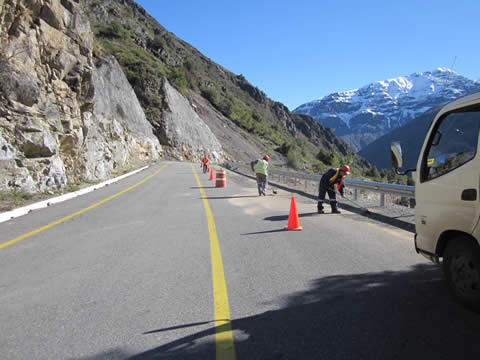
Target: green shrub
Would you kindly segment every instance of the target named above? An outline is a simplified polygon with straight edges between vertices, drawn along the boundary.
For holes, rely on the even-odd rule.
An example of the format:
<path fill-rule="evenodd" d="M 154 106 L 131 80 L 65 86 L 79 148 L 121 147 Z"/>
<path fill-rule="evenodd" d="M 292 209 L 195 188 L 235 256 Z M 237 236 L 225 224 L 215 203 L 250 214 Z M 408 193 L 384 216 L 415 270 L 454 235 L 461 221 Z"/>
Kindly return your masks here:
<path fill-rule="evenodd" d="M 120 22 L 115 20 L 108 24 L 102 23 L 95 25 L 94 32 L 97 37 L 101 37 L 109 39 L 126 39 L 128 35 L 128 32 Z"/>
<path fill-rule="evenodd" d="M 161 36 L 157 35 L 155 35 L 154 39 L 153 39 L 151 44 L 152 46 L 155 50 L 162 49 L 166 49 L 167 47 L 167 43 L 165 39 Z"/>
<path fill-rule="evenodd" d="M 301 165 L 300 156 L 295 148 L 292 148 L 288 151 L 287 156 L 287 166 L 294 168 L 296 170 L 300 169 Z"/>
<path fill-rule="evenodd" d="M 160 109 L 163 107 L 163 100 L 161 96 L 156 95 L 152 95 L 147 98 L 146 101 L 150 106 Z"/>
<path fill-rule="evenodd" d="M 373 167 L 367 170 L 366 172 L 366 176 L 367 176 L 374 179 L 374 180 L 379 179 L 381 178 L 380 174 L 378 170 L 374 165 Z"/>
<path fill-rule="evenodd" d="M 316 159 L 327 165 L 329 165 L 331 164 L 331 160 L 330 153 L 324 149 L 320 149 L 320 150 L 316 156 Z"/>
<path fill-rule="evenodd" d="M 133 43 L 128 41 L 117 41 L 106 39 L 102 39 L 100 43 L 102 47 L 107 54 L 115 56 L 124 71 L 127 78 L 134 88 L 138 85 L 142 85 L 145 80 L 158 77 L 160 74 L 165 75 L 166 71 L 165 65 L 158 59 L 149 53 L 144 49 Z"/>
<path fill-rule="evenodd" d="M 321 149 L 319 153 L 316 155 L 316 159 L 319 160 L 324 163 L 324 164 L 329 166 L 338 167 L 345 163 L 350 163 L 349 161 L 345 161 L 345 159 L 338 153 L 334 151 L 327 151 L 323 149 Z"/>
<path fill-rule="evenodd" d="M 187 58 L 184 63 L 185 68 L 189 71 L 192 72 L 197 71 L 197 67 L 193 59 L 191 58 Z"/>
<path fill-rule="evenodd" d="M 227 117 L 231 117 L 234 107 L 233 103 L 228 99 L 224 99 L 219 103 L 218 107 L 219 111 L 221 111 L 223 115 L 224 115 Z"/>
<path fill-rule="evenodd" d="M 201 95 L 206 99 L 213 105 L 216 106 L 217 104 L 217 95 L 215 90 L 211 88 L 202 88 L 201 91 Z"/>
<path fill-rule="evenodd" d="M 177 68 L 171 68 L 168 72 L 168 78 L 171 83 L 179 90 L 182 92 L 186 89 L 187 85 L 187 81 L 184 73 L 181 69 Z"/>

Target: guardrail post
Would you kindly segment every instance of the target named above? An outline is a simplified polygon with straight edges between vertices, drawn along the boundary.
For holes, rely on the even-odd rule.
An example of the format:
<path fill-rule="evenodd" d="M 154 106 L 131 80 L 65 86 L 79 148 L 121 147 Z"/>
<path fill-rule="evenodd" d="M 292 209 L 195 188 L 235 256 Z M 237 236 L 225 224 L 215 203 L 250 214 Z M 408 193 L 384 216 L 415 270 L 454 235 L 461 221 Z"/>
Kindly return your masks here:
<path fill-rule="evenodd" d="M 358 200 L 362 196 L 359 192 L 363 191 L 380 193 L 380 206 L 385 207 L 386 205 L 385 194 L 389 194 L 397 196 L 407 197 L 411 199 L 411 203 L 410 206 L 414 206 L 415 187 L 411 186 L 392 184 L 381 183 L 370 181 L 365 181 L 353 179 L 347 179 L 345 182 L 347 187 L 351 187 L 354 191 L 353 195 L 355 200 Z M 315 187 L 318 188 L 321 176 L 321 174 L 300 174 L 284 171 L 279 171 L 274 174 L 271 174 L 271 180 L 278 180 L 279 184 L 283 181 L 284 184 L 290 185 L 290 181 L 296 188 L 299 184 L 303 189 L 302 181 L 305 181 L 305 189 L 308 194 L 309 192 L 309 187 L 313 187 L 313 193 L 315 193 Z M 246 169 L 248 166 L 237 166 L 237 163 L 233 163 L 232 167 L 235 169 Z"/>

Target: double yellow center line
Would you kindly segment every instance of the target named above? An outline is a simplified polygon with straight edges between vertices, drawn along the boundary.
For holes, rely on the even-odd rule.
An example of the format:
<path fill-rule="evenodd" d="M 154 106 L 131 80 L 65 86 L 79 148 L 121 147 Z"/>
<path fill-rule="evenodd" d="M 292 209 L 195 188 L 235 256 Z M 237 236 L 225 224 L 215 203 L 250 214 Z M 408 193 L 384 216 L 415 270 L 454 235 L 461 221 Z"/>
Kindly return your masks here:
<path fill-rule="evenodd" d="M 236 356 L 231 325 L 229 305 L 222 258 L 214 220 L 206 195 L 199 178 L 192 165 L 192 169 L 198 184 L 202 197 L 208 224 L 210 243 L 213 289 L 214 311 L 216 338 L 216 356 L 217 360 L 235 360 Z M 0 244 L 0 250 L 57 225 L 95 208 L 135 188 L 144 183 L 156 175 L 168 165 L 164 164 L 159 170 L 132 186 L 90 206 L 35 230 L 4 243 Z"/>
<path fill-rule="evenodd" d="M 192 169 L 196 178 L 201 194 L 205 211 L 207 217 L 210 241 L 213 290 L 214 310 L 216 342 L 216 360 L 235 360 L 236 358 L 234 343 L 230 319 L 230 314 L 228 297 L 222 258 L 214 220 L 206 195 L 199 178 L 195 170 L 192 165 Z"/>

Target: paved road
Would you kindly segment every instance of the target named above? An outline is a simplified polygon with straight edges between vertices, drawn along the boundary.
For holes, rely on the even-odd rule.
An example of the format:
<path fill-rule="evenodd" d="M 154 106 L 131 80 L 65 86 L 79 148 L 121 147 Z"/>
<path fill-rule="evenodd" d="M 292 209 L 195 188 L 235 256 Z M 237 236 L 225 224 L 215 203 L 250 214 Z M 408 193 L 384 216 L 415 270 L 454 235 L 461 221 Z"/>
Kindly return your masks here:
<path fill-rule="evenodd" d="M 315 215 L 316 205 L 312 200 L 295 196 L 303 232 L 285 231 L 292 195 L 282 189 L 277 196 L 258 197 L 254 184 L 250 179 L 227 172 L 227 188 L 219 190 L 195 164 L 163 162 L 124 180 L 86 195 L 0 224 L 0 359 L 221 359 L 479 359 L 480 316 L 458 306 L 449 299 L 438 267 L 425 261 L 414 252 L 411 233 L 346 212 L 339 215 Z"/>

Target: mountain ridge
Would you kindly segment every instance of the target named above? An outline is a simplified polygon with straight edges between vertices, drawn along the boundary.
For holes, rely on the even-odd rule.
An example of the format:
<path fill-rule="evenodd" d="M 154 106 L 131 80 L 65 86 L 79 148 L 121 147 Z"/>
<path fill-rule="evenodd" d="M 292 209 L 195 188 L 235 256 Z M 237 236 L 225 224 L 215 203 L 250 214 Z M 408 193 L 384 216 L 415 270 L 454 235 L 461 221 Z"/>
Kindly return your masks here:
<path fill-rule="evenodd" d="M 291 113 L 283 104 L 273 101 L 241 75 L 234 74 L 206 57 L 193 47 L 166 30 L 140 6 L 131 0 L 11 0 L 0 4 L 0 193 L 46 193 L 70 191 L 86 182 L 96 182 L 161 159 L 171 159 L 197 162 L 206 152 L 217 164 L 228 160 L 249 161 L 269 153 L 274 163 L 298 168 L 308 166 L 309 171 L 319 171 L 334 164 L 318 159 L 319 150 L 330 152 L 337 163 L 347 158 L 354 170 L 360 173 L 370 166 L 366 160 L 355 157 L 346 144 L 312 118 Z"/>
<path fill-rule="evenodd" d="M 156 77 L 165 77 L 192 102 L 197 101 L 199 95 L 209 102 L 218 116 L 223 118 L 223 125 L 219 126 L 212 124 L 211 119 L 204 119 L 217 129 L 228 128 L 232 121 L 250 142 L 260 145 L 261 152 L 273 153 L 273 160 L 281 161 L 286 158 L 285 149 L 297 149 L 297 157 L 309 163 L 316 162 L 315 156 L 319 149 L 338 152 L 345 157 L 351 151 L 346 144 L 335 137 L 331 130 L 319 124 L 312 118 L 300 118 L 281 103 L 271 99 L 262 91 L 252 84 L 242 75 L 233 73 L 204 55 L 194 47 L 167 30 L 140 6 L 132 0 L 83 0 L 94 30 L 98 51 L 113 55 L 118 59 L 124 70 L 146 112 L 148 118 L 154 128 L 161 128 L 164 121 L 161 106 L 164 102 L 164 97 L 155 82 Z M 132 44 L 127 51 L 139 47 L 143 58 L 154 57 L 151 63 L 139 64 L 149 72 L 146 77 L 138 73 L 138 61 L 131 60 L 122 45 L 128 42 Z M 229 142 L 222 142 L 228 157 L 236 156 L 245 161 L 252 157 L 259 155 L 251 152 L 233 151 Z M 361 167 L 369 167 L 365 160 L 356 158 L 355 162 Z M 171 144 L 161 141 L 161 145 L 168 150 Z M 221 132 L 217 132 L 216 137 L 225 138 Z M 150 71 L 156 67 L 159 71 Z M 337 139 L 332 142 L 327 139 Z"/>
<path fill-rule="evenodd" d="M 346 91 L 333 93 L 320 99 L 303 104 L 292 111 L 296 113 L 305 113 L 313 117 L 323 125 L 332 128 L 335 134 L 344 140 L 353 148 L 358 151 L 376 139 L 399 127 L 404 125 L 434 107 L 452 100 L 480 88 L 480 82 L 468 79 L 448 68 L 439 68 L 433 71 L 419 72 L 406 76 L 401 76 L 386 80 L 374 82 L 360 88 Z"/>

